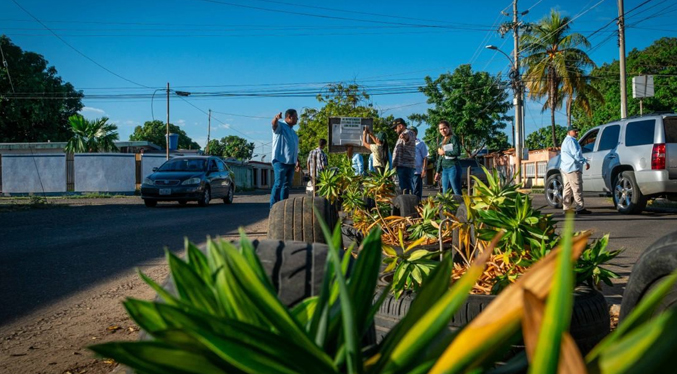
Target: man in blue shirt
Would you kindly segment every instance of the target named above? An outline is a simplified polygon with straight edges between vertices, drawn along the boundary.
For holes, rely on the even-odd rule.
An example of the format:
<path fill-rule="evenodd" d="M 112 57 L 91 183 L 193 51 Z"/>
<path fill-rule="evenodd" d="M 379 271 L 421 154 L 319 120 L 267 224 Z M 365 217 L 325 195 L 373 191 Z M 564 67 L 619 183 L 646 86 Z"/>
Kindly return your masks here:
<path fill-rule="evenodd" d="M 427 145 L 417 137 L 418 135 L 418 127 L 411 127 L 410 130 L 414 133 L 416 137 L 415 142 L 416 147 L 414 176 L 412 181 L 413 185 L 414 194 L 418 197 L 419 201 L 422 199 L 423 178 L 425 178 L 427 170 L 427 158 L 429 155 Z"/>
<path fill-rule="evenodd" d="M 289 198 L 289 188 L 293 178 L 295 170 L 300 172 L 300 163 L 298 159 L 298 154 L 299 144 L 298 137 L 292 127 L 298 123 L 298 116 L 296 110 L 290 109 L 285 112 L 285 119 L 281 121 L 282 113 L 277 114 L 272 121 L 273 140 L 272 149 L 273 155 L 272 164 L 274 172 L 274 184 L 271 191 L 270 204 L 271 209 L 276 202 Z"/>
<path fill-rule="evenodd" d="M 584 164 L 587 171 L 590 166 L 583 155 L 580 145 L 576 139 L 578 135 L 578 129 L 570 125 L 567 129 L 568 133 L 561 146 L 560 163 L 560 169 L 564 185 L 563 190 L 563 211 L 573 211 L 577 214 L 590 214 L 591 212 L 584 207 L 584 201 L 582 195 L 582 169 Z"/>

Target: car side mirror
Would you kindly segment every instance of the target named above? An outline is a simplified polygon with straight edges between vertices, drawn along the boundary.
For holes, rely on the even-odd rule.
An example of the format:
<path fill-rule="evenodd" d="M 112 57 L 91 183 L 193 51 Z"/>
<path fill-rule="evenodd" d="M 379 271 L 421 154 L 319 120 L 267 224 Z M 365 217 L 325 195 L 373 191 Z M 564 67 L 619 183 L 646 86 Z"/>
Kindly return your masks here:
<path fill-rule="evenodd" d="M 152 170 L 152 172 L 157 172 L 159 168 L 157 167 L 153 167 Z"/>

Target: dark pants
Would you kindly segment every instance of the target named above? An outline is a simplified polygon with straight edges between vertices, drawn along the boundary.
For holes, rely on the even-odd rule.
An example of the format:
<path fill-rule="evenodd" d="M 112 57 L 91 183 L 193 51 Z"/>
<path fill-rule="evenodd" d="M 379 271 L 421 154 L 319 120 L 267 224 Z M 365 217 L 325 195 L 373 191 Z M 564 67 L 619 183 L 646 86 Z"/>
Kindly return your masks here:
<path fill-rule="evenodd" d="M 462 195 L 461 184 L 461 179 L 462 171 L 460 166 L 457 162 L 454 166 L 447 168 L 442 169 L 442 175 L 441 177 L 443 193 L 446 193 L 449 188 L 452 188 L 455 195 Z"/>
<path fill-rule="evenodd" d="M 277 161 L 273 161 L 274 179 L 274 184 L 271 191 L 270 204 L 271 209 L 275 203 L 288 198 L 289 194 L 289 188 L 293 178 L 295 166 L 294 164 L 284 164 Z"/>
<path fill-rule="evenodd" d="M 412 193 L 413 191 L 412 181 L 414 174 L 414 168 L 408 167 L 397 167 L 396 170 L 398 176 L 399 186 L 403 194 L 408 193 Z"/>
<path fill-rule="evenodd" d="M 419 201 L 422 199 L 422 192 L 423 182 L 421 174 L 414 174 L 413 181 L 412 180 L 413 188 L 413 193 L 418 197 Z"/>

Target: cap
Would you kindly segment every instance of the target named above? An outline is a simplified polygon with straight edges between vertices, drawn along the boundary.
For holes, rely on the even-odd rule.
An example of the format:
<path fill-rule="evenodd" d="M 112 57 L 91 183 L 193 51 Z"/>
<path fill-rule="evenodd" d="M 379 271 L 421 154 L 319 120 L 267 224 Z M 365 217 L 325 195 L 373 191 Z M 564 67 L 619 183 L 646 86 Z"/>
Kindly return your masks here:
<path fill-rule="evenodd" d="M 386 137 L 386 136 L 384 132 L 380 132 L 376 134 L 376 138 L 382 143 L 385 141 Z"/>
<path fill-rule="evenodd" d="M 569 125 L 567 128 L 567 132 L 572 131 L 579 131 L 579 130 L 576 126 L 572 125 Z"/>
<path fill-rule="evenodd" d="M 392 128 L 396 128 L 400 124 L 406 127 L 406 122 L 401 118 L 396 118 L 391 125 Z"/>

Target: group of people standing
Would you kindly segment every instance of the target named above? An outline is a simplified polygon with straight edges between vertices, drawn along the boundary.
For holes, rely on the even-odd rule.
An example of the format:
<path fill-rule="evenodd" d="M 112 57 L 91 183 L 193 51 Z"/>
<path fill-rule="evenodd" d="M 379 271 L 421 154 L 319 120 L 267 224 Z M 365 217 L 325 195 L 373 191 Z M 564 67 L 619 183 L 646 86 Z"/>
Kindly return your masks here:
<path fill-rule="evenodd" d="M 422 188 L 428 165 L 428 150 L 426 144 L 417 137 L 419 131 L 414 127 L 408 129 L 403 118 L 397 118 L 392 124 L 392 129 L 399 135 L 390 158 L 386 133 L 381 132 L 374 134 L 365 128 L 362 135 L 362 146 L 370 150 L 369 170 L 382 173 L 389 165 L 396 170 L 401 193 L 415 194 L 420 200 L 422 196 Z M 295 171 L 300 171 L 300 161 L 298 157 L 298 137 L 293 129 L 298 121 L 298 115 L 295 109 L 290 109 L 285 112 L 283 121 L 281 112 L 272 119 L 273 140 L 273 155 L 272 162 L 274 174 L 274 183 L 271 191 L 270 204 L 271 208 L 276 202 L 288 198 L 290 185 Z M 449 122 L 442 120 L 437 127 L 441 136 L 437 150 L 439 156 L 435 170 L 435 181 L 441 181 L 443 192 L 452 189 L 455 194 L 461 194 L 461 169 L 458 159 L 461 153 L 459 140 L 452 132 Z M 317 148 L 311 151 L 306 164 L 311 180 L 315 181 L 323 169 L 327 167 L 328 161 L 324 149 L 327 144 L 327 139 L 320 139 Z M 356 154 L 352 159 L 353 168 L 357 173 L 364 174 L 362 154 Z"/>

